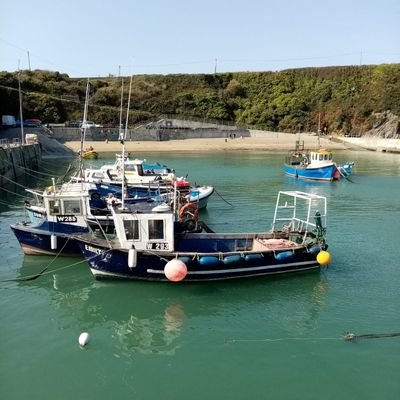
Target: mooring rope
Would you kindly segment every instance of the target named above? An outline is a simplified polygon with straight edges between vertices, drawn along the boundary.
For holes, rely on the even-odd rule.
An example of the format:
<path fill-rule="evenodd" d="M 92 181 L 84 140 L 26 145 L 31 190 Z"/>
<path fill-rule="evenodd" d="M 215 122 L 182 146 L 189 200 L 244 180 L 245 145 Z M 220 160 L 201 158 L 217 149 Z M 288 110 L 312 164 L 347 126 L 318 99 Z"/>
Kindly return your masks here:
<path fill-rule="evenodd" d="M 233 204 L 228 201 L 215 189 L 214 188 L 214 192 L 225 202 L 232 207 L 234 207 Z"/>
<path fill-rule="evenodd" d="M 51 265 L 58 257 L 61 254 L 62 250 L 60 250 L 60 251 L 50 262 L 43 270 L 36 274 L 30 275 L 29 275 L 22 277 L 10 279 L 0 280 L 0 283 L 14 282 L 18 282 L 31 281 L 36 279 L 42 276 L 55 273 L 68 268 L 84 263 L 98 256 L 97 254 L 93 256 L 88 258 L 89 259 L 84 258 L 74 263 L 55 269 L 47 271 L 48 269 Z M 108 253 L 108 249 L 103 252 Z"/>
<path fill-rule="evenodd" d="M 358 335 L 351 332 L 346 332 L 340 337 L 298 337 L 278 338 L 246 339 L 231 339 L 224 341 L 229 344 L 243 342 L 241 343 L 252 342 L 267 342 L 290 341 L 305 341 L 328 340 L 334 340 L 355 341 L 359 339 L 372 339 L 394 337 L 400 337 L 400 332 L 390 333 L 368 334 L 362 334 Z"/>
<path fill-rule="evenodd" d="M 32 280 L 36 279 L 44 274 L 45 272 L 51 265 L 60 255 L 68 243 L 70 239 L 69 236 L 66 241 L 60 250 L 56 255 L 40 273 L 34 275 L 17 278 L 5 280 L 0 281 L 0 283 L 14 281 L 21 281 Z"/>
<path fill-rule="evenodd" d="M 347 341 L 354 341 L 360 339 L 372 339 L 381 338 L 396 337 L 400 336 L 400 332 L 390 333 L 370 334 L 364 334 L 358 335 L 351 332 L 347 332 L 343 335 L 343 339 Z"/>

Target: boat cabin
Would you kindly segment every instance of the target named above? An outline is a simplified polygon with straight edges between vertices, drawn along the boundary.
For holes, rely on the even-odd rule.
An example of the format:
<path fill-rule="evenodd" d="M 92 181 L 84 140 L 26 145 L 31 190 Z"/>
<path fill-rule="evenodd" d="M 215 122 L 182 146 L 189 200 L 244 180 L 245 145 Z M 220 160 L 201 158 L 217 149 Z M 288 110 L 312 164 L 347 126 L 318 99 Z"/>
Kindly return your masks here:
<path fill-rule="evenodd" d="M 175 219 L 174 214 L 168 205 L 160 205 L 143 211 L 136 207 L 130 210 L 126 209 L 117 209 L 115 206 L 112 210 L 117 235 L 121 248 L 130 249 L 135 249 L 141 251 L 149 250 L 150 251 L 174 251 L 174 229 Z"/>
<path fill-rule="evenodd" d="M 333 159 L 333 154 L 331 151 L 324 149 L 320 149 L 317 151 L 311 151 L 310 154 L 310 162 L 318 162 L 322 163 L 324 162 L 331 163 Z"/>
<path fill-rule="evenodd" d="M 50 186 L 43 192 L 39 192 L 32 190 L 26 190 L 36 197 L 36 205 L 26 204 L 25 206 L 32 224 L 37 225 L 42 224 L 46 219 L 49 224 L 62 224 L 66 226 L 87 228 L 87 218 L 91 218 L 95 215 L 111 215 L 106 206 L 105 202 L 92 194 L 96 194 L 96 186 L 92 184 L 73 183 L 69 183 L 61 186 Z M 72 231 L 77 230 L 72 227 Z"/>
<path fill-rule="evenodd" d="M 309 151 L 305 150 L 301 151 L 295 150 L 290 151 L 286 158 L 285 163 L 290 166 L 300 167 L 305 168 L 318 168 L 326 166 L 333 165 L 333 154 L 331 151 L 324 149 L 319 149 L 321 150 Z"/>

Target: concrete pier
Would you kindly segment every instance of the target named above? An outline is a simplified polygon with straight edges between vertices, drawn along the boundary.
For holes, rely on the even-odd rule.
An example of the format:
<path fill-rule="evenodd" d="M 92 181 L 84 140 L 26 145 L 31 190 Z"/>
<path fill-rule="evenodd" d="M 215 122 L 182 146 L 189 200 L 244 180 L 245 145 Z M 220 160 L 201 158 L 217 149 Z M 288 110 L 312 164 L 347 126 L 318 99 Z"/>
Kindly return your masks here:
<path fill-rule="evenodd" d="M 16 181 L 19 176 L 25 173 L 26 170 L 34 169 L 38 169 L 40 158 L 41 160 L 41 149 L 39 143 L 26 144 L 22 144 L 19 142 L 10 143 L 7 139 L 0 139 L 0 186 L 6 186 L 11 180 Z"/>

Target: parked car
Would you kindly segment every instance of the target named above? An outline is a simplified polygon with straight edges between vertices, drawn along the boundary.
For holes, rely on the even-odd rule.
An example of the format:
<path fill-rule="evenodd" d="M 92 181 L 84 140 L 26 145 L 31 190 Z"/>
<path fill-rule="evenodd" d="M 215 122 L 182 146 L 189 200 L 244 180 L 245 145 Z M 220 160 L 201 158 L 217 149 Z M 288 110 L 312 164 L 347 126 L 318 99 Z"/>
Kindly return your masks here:
<path fill-rule="evenodd" d="M 23 126 L 26 127 L 41 127 L 42 125 L 42 121 L 38 119 L 27 119 L 23 121 Z M 17 128 L 21 126 L 21 121 L 17 120 L 15 123 Z"/>
<path fill-rule="evenodd" d="M 86 121 L 86 122 L 81 124 L 80 126 L 81 128 L 85 128 L 86 127 L 87 129 L 94 128 L 98 128 L 102 127 L 101 125 L 97 124 L 92 121 Z"/>
<path fill-rule="evenodd" d="M 64 125 L 66 126 L 64 127 L 72 127 L 79 128 L 81 126 L 82 122 L 82 120 L 76 120 L 72 121 L 66 121 Z"/>
<path fill-rule="evenodd" d="M 38 127 L 42 126 L 42 121 L 39 119 L 26 119 L 23 124 L 29 127 Z"/>

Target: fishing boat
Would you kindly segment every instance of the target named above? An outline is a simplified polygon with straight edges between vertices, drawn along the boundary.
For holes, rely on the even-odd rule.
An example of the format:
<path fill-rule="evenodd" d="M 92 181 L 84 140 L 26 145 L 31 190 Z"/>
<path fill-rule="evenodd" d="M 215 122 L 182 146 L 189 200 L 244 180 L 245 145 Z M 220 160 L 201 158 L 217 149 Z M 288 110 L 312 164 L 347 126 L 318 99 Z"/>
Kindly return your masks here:
<path fill-rule="evenodd" d="M 321 148 L 312 151 L 304 149 L 304 143 L 297 140 L 296 145 L 294 150 L 290 150 L 287 155 L 285 160 L 284 169 L 285 174 L 296 178 L 310 180 L 329 181 L 338 180 L 342 177 L 348 177 L 351 173 L 355 162 L 351 162 L 343 164 L 337 164 L 333 158 L 333 152 L 327 149 Z"/>
<path fill-rule="evenodd" d="M 89 265 L 91 271 L 96 278 L 110 278 L 157 281 L 210 281 L 309 271 L 318 269 L 321 264 L 329 264 L 330 256 L 327 251 L 326 232 L 327 201 L 325 197 L 298 191 L 283 191 L 278 193 L 271 230 L 259 233 L 215 233 L 206 225 L 197 221 L 197 211 L 195 205 L 188 203 L 179 208 L 166 205 L 154 207 L 146 212 L 137 212 L 129 207 L 113 207 L 112 211 L 116 232 L 115 236 L 105 235 L 101 233 L 73 235 Z"/>
<path fill-rule="evenodd" d="M 342 177 L 348 177 L 352 172 L 354 166 L 354 162 L 349 162 L 345 163 L 341 163 L 337 164 L 337 166 L 338 170 Z"/>
<path fill-rule="evenodd" d="M 53 179 L 53 184 L 42 190 L 26 189 L 32 199 L 25 201 L 24 206 L 28 219 L 10 226 L 17 238 L 24 253 L 28 255 L 81 255 L 80 251 L 71 236 L 72 233 L 101 231 L 105 234 L 115 233 L 113 218 L 109 205 L 129 204 L 137 212 L 143 212 L 154 207 L 176 201 L 180 206 L 189 202 L 187 187 L 181 186 L 176 181 L 173 191 L 159 196 L 145 197 L 131 197 L 119 196 L 115 193 L 110 193 L 105 197 L 100 197 L 98 191 L 98 185 L 82 181 L 78 182 L 71 181 L 57 186 Z M 198 210 L 198 202 L 192 202 Z"/>
<path fill-rule="evenodd" d="M 214 187 L 206 185 L 193 185 L 183 177 L 176 177 L 172 170 L 161 166 L 157 169 L 157 165 L 145 164 L 145 160 L 131 159 L 117 155 L 117 161 L 113 164 L 104 165 L 97 169 L 91 168 L 87 168 L 71 179 L 76 182 L 83 181 L 96 184 L 98 197 L 107 196 L 110 192 L 121 199 L 122 193 L 122 187 L 124 183 L 128 198 L 153 198 L 158 199 L 160 195 L 166 196 L 172 192 L 175 184 L 179 186 L 180 190 L 187 190 L 188 202 L 197 202 L 199 208 L 203 208 L 207 206 L 210 198 L 214 192 Z M 153 171 L 145 173 L 146 170 Z"/>
<path fill-rule="evenodd" d="M 91 194 L 96 191 L 96 185 L 85 183 L 66 183 L 60 186 L 52 185 L 42 191 L 27 189 L 27 191 L 34 196 L 35 200 L 25 202 L 25 209 L 29 219 L 10 225 L 24 253 L 28 255 L 80 255 L 80 251 L 70 236 L 73 233 L 100 229 L 105 232 L 114 232 L 114 227 L 111 214 L 105 201 L 98 199 L 92 199 Z"/>

